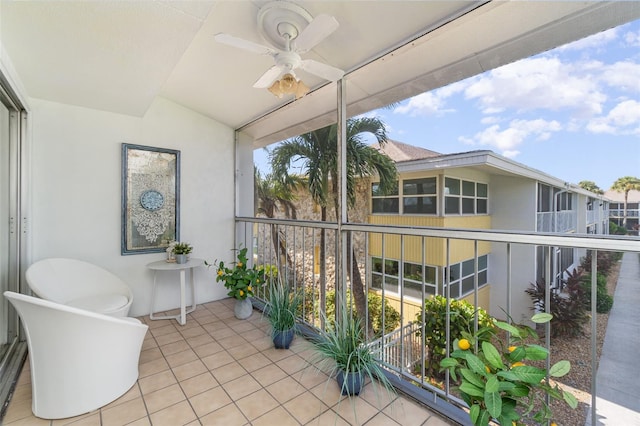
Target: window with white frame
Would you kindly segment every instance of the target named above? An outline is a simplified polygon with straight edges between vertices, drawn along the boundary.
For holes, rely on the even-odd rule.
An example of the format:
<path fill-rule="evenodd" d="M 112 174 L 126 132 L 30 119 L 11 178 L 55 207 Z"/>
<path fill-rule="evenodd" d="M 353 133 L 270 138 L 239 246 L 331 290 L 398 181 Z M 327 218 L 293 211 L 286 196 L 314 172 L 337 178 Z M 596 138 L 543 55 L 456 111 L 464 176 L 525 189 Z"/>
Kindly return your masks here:
<path fill-rule="evenodd" d="M 488 214 L 488 185 L 483 183 L 447 177 L 444 182 L 445 200 L 445 214 L 449 215 L 464 214 L 462 215 L 481 214 Z"/>
<path fill-rule="evenodd" d="M 438 294 L 437 285 L 437 267 L 407 262 L 403 262 L 403 267 L 401 270 L 399 261 L 391 259 L 385 259 L 384 264 L 382 259 L 377 257 L 372 257 L 372 287 L 376 289 L 382 289 L 382 283 L 384 283 L 385 292 L 389 292 L 394 294 L 399 295 L 400 271 L 403 271 L 404 296 L 420 299 L 423 297 L 423 286 L 425 296 Z"/>
<path fill-rule="evenodd" d="M 398 260 L 388 259 L 384 260 L 378 257 L 372 257 L 372 289 L 382 289 L 384 282 L 384 291 L 400 296 L 400 274 L 402 270 L 403 295 L 409 297 L 420 299 L 423 297 L 423 287 L 425 297 L 433 295 L 444 295 L 446 287 L 441 271 L 445 269 L 441 267 L 404 262 L 402 269 Z M 454 298 L 460 298 L 473 292 L 475 287 L 475 263 L 474 258 L 466 261 L 450 265 L 450 296 Z M 488 281 L 488 255 L 478 256 L 478 287 L 486 285 Z"/>
<path fill-rule="evenodd" d="M 399 197 L 397 183 L 394 190 L 386 194 L 382 194 L 380 187 L 380 183 L 372 183 L 371 195 L 372 197 L 372 212 L 374 213 L 399 214 Z"/>
<path fill-rule="evenodd" d="M 403 180 L 402 190 L 403 189 L 402 197 L 403 203 L 403 214 L 420 214 L 437 215 L 437 180 L 435 177 Z"/>

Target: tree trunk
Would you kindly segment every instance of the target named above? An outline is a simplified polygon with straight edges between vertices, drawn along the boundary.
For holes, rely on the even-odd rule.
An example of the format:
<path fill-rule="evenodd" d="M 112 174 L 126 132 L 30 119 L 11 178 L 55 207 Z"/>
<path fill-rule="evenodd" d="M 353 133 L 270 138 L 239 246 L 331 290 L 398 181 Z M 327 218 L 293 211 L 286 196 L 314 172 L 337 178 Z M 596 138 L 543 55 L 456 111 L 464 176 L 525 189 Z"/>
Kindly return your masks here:
<path fill-rule="evenodd" d="M 273 246 L 276 252 L 278 268 L 278 273 L 284 278 L 290 275 L 286 272 L 289 270 L 293 270 L 293 264 L 292 260 L 287 251 L 285 242 L 279 237 L 280 231 L 277 225 L 271 223 L 271 234 Z M 284 261 L 285 265 L 285 273 L 286 274 L 282 275 L 281 265 Z"/>

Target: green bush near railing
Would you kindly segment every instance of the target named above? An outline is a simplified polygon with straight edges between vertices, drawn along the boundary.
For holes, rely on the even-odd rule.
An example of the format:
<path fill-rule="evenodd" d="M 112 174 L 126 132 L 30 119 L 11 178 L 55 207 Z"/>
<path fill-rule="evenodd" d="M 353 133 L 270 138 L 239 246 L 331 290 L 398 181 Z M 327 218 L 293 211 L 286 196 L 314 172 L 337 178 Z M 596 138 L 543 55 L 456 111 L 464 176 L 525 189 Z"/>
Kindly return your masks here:
<path fill-rule="evenodd" d="M 427 350 L 426 358 L 424 364 L 426 377 L 438 378 L 439 374 L 440 363 L 446 356 L 447 338 L 446 340 L 447 301 L 445 297 L 439 295 L 425 300 L 424 305 L 424 323 L 422 310 L 416 316 L 416 322 L 423 325 L 416 333 L 418 337 L 422 337 Z M 479 342 L 488 341 L 495 330 L 493 320 L 487 312 L 481 308 L 475 309 L 473 305 L 463 300 L 449 299 L 449 319 L 450 323 L 449 346 L 450 350 L 455 350 L 452 345 L 455 339 L 463 333 L 473 333 L 476 315 L 478 319 L 478 328 L 477 337 Z"/>

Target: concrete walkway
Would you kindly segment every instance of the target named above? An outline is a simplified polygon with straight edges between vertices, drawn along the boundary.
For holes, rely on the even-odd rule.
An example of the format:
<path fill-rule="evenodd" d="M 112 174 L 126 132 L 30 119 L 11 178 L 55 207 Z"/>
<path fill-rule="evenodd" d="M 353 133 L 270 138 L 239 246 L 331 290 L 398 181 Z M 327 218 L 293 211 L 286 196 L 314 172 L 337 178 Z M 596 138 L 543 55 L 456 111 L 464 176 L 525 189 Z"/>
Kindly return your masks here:
<path fill-rule="evenodd" d="M 625 253 L 623 258 L 614 298 L 614 303 L 609 318 L 597 375 L 596 390 L 597 425 L 618 426 L 640 426 L 640 253 Z M 589 408 L 586 425 L 591 426 L 591 408 Z"/>

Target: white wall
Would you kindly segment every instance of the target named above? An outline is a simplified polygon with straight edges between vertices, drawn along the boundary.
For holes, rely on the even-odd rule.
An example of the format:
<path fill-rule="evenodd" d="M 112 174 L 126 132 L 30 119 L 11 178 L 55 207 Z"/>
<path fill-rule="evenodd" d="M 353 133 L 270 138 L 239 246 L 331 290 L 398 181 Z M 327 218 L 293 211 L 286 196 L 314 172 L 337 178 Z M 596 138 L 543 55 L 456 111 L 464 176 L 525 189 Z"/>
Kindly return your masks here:
<path fill-rule="evenodd" d="M 536 231 L 536 182 L 530 179 L 508 176 L 492 175 L 489 188 L 490 211 L 493 229 L 505 230 Z M 511 300 L 512 319 L 516 322 L 526 322 L 533 313 L 530 309 L 532 305 L 532 301 L 525 291 L 534 280 L 536 275 L 535 264 L 535 246 L 512 245 L 511 252 L 512 283 Z M 507 308 L 506 279 L 507 264 L 506 245 L 494 243 L 489 259 L 490 265 L 491 299 L 491 315 L 504 319 Z"/>
<path fill-rule="evenodd" d="M 32 177 L 30 242 L 33 261 L 48 257 L 71 257 L 93 262 L 111 271 L 128 282 L 135 295 L 130 315 L 137 316 L 149 313 L 153 273 L 145 267 L 149 262 L 164 259 L 163 253 L 120 256 L 121 228 L 121 143 L 129 143 L 181 150 L 180 236 L 182 241 L 190 242 L 195 248 L 192 256 L 212 261 L 216 259 L 230 260 L 234 234 L 234 129 L 159 97 L 142 118 L 77 107 L 35 99 L 31 99 L 31 163 Z M 215 273 L 202 266 L 195 271 L 198 304 L 227 296 L 221 283 L 215 283 Z M 159 290 L 156 311 L 179 306 L 178 274 L 169 273 L 158 276 Z"/>

